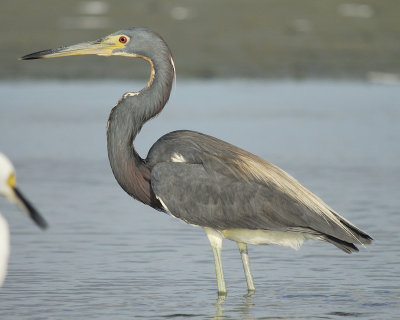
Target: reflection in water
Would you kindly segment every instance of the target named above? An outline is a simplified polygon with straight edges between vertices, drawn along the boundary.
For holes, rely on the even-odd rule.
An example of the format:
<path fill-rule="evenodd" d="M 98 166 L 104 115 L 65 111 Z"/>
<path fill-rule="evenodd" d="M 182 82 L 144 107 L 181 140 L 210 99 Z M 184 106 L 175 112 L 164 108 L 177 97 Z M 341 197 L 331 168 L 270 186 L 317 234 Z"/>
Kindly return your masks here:
<path fill-rule="evenodd" d="M 255 306 L 254 305 L 253 299 L 254 291 L 252 292 L 250 292 L 244 296 L 244 298 L 241 309 L 241 319 L 252 319 L 253 317 L 251 313 L 250 314 L 250 309 Z"/>
<path fill-rule="evenodd" d="M 235 314 L 240 314 L 240 319 L 253 319 L 253 315 L 251 314 L 250 309 L 255 306 L 254 305 L 253 299 L 254 291 L 243 296 L 243 299 L 241 303 L 238 303 L 238 307 L 236 308 L 235 309 Z M 217 298 L 215 305 L 216 306 L 215 315 L 212 319 L 219 320 L 223 319 L 230 318 L 229 316 L 225 316 L 224 313 L 224 306 L 226 302 L 227 297 L 226 295 L 222 295 Z"/>
<path fill-rule="evenodd" d="M 212 319 L 218 320 L 223 319 L 224 319 L 223 314 L 223 310 L 224 310 L 223 306 L 225 302 L 226 298 L 226 295 L 219 295 L 215 304 L 216 308 L 215 315 Z"/>

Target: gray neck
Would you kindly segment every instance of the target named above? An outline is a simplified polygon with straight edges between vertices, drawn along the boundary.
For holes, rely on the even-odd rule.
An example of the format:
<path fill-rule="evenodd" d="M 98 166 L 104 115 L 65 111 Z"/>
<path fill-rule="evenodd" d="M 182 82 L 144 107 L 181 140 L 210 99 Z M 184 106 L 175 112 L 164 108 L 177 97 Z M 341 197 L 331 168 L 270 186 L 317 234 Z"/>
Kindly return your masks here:
<path fill-rule="evenodd" d="M 150 186 L 150 169 L 136 151 L 133 145 L 133 141 L 145 122 L 160 113 L 167 102 L 169 98 L 174 76 L 174 67 L 170 54 L 151 58 L 141 57 L 149 62 L 152 69 L 152 75 L 149 82 L 146 87 L 139 92 L 125 94 L 118 103 L 112 110 L 109 116 L 107 132 L 107 145 L 109 161 L 114 175 L 121 187 L 129 194 L 140 201 L 151 206 L 154 201 Z"/>

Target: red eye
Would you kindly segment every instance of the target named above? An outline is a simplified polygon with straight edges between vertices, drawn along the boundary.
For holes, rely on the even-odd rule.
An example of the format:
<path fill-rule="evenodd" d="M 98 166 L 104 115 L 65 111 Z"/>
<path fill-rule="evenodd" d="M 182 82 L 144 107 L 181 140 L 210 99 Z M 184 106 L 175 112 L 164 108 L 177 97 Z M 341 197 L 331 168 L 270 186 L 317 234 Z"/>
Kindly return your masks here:
<path fill-rule="evenodd" d="M 127 37 L 123 36 L 122 35 L 119 39 L 119 42 L 125 44 L 127 41 Z"/>

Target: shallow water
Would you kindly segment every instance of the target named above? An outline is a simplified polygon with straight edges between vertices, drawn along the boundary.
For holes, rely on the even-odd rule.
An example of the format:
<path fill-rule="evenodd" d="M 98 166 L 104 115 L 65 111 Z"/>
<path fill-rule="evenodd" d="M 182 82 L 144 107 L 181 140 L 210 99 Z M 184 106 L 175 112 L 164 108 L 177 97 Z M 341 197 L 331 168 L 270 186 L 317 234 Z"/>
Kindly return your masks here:
<path fill-rule="evenodd" d="M 15 162 L 20 188 L 50 222 L 50 229 L 43 233 L 4 199 L 0 199 L 1 210 L 8 220 L 12 233 L 12 250 L 8 276 L 0 292 L 1 319 L 161 319 L 206 319 L 337 319 L 341 318 L 396 319 L 400 308 L 399 200 L 400 180 L 400 87 L 357 83 L 316 82 L 182 81 L 178 80 L 169 104 L 159 117 L 145 125 L 135 144 L 143 157 L 153 142 L 164 133 L 177 129 L 191 129 L 217 136 L 263 157 L 285 169 L 376 240 L 373 246 L 362 248 L 358 254 L 347 255 L 327 243 L 307 242 L 299 251 L 275 246 L 250 246 L 249 251 L 257 291 L 251 296 L 246 296 L 246 285 L 239 254 L 234 243 L 225 240 L 222 254 L 228 293 L 225 300 L 218 302 L 212 254 L 203 231 L 157 212 L 133 200 L 120 189 L 113 177 L 107 160 L 105 130 L 108 112 L 123 92 L 140 89 L 140 83 L 98 82 L 0 82 L 0 149 Z"/>

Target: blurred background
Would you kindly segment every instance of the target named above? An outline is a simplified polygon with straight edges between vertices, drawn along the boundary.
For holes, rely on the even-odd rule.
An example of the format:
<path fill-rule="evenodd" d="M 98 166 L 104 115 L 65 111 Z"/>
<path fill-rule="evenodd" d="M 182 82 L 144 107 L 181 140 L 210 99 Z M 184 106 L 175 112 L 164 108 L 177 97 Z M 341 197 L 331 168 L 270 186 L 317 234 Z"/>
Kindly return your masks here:
<path fill-rule="evenodd" d="M 400 0 L 394 0 L 200 0 L 116 0 L 110 1 L 44 0 L 2 0 L 0 11 L 0 149 L 14 162 L 20 187 L 49 223 L 50 228 L 42 233 L 16 208 L 0 197 L 0 209 L 9 222 L 11 231 L 11 253 L 8 276 L 0 292 L 1 317 L 8 320 L 57 319 L 283 319 L 397 319 L 400 308 L 400 257 L 398 253 L 400 216 Z M 115 180 L 108 163 L 105 132 L 109 112 L 124 92 L 142 89 L 149 78 L 149 65 L 140 59 L 88 56 L 22 61 L 17 58 L 32 52 L 97 39 L 121 29 L 137 25 L 148 26 L 162 35 L 173 52 L 178 79 L 164 112 L 145 125 L 135 141 L 136 150 L 144 158 L 152 144 L 165 133 L 179 129 L 188 129 L 206 133 L 232 143 L 264 158 L 291 174 L 340 213 L 376 239 L 375 243 L 350 256 L 325 243 L 307 243 L 298 251 L 276 246 L 250 246 L 249 250 L 257 292 L 248 297 L 240 257 L 234 242 L 225 241 L 222 255 L 228 290 L 226 302 L 217 301 L 215 275 L 212 254 L 204 232 L 145 206 L 124 193 Z"/>
<path fill-rule="evenodd" d="M 60 59 L 50 67 L 43 68 L 41 63 L 22 63 L 16 58 L 34 51 L 96 39 L 120 29 L 131 26 L 148 26 L 162 35 L 169 45 L 173 53 L 179 77 L 204 78 L 228 77 L 263 78 L 325 78 L 381 80 L 392 82 L 399 82 L 400 66 L 400 20 L 398 16 L 400 5 L 398 0 L 377 1 L 373 0 L 354 1 L 342 0 L 306 0 L 298 1 L 288 0 L 246 1 L 234 0 L 172 1 L 154 0 L 143 1 L 131 0 L 101 1 L 61 0 L 21 0 L 17 1 L 3 0 L 0 15 L 1 40 L 0 45 L 0 79 L 13 78 L 119 78 L 147 76 L 147 66 L 138 66 L 134 73 L 131 68 L 123 68 L 126 61 L 122 58 L 111 59 L 105 64 L 102 58 L 87 57 L 80 59 Z"/>

